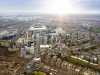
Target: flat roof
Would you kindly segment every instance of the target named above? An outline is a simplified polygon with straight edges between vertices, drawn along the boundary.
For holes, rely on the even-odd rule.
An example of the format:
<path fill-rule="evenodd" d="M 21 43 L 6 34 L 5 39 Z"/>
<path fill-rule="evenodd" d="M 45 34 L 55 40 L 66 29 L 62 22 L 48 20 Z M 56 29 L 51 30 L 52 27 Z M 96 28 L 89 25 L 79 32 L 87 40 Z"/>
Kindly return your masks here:
<path fill-rule="evenodd" d="M 31 31 L 40 30 L 46 30 L 48 28 L 46 26 L 42 26 L 34 25 L 36 26 L 32 26 L 28 29 Z"/>
<path fill-rule="evenodd" d="M 3 30 L 5 31 L 1 31 L 0 34 L 0 38 L 7 36 L 11 36 L 17 34 L 17 30 Z"/>

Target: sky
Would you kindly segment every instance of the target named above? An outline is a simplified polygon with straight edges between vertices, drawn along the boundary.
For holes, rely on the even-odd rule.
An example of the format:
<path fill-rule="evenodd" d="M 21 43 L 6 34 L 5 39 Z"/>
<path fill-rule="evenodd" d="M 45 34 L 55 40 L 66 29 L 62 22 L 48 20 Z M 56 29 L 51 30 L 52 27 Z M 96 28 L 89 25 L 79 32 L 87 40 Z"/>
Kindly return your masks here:
<path fill-rule="evenodd" d="M 12 13 L 10 12 L 17 13 L 24 13 L 22 12 L 27 13 L 48 13 L 61 12 L 62 10 L 64 13 L 66 9 L 68 13 L 100 13 L 100 0 L 0 0 L 0 13 Z"/>

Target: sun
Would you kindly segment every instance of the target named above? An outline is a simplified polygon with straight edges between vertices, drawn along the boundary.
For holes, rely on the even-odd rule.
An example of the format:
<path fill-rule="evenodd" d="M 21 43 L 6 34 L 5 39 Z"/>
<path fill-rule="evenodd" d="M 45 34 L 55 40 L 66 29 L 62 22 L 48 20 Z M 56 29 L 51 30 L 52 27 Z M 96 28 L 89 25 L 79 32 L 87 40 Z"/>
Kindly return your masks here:
<path fill-rule="evenodd" d="M 53 14 L 57 14 L 60 15 L 72 13 L 75 9 L 74 7 L 73 9 L 73 6 L 71 2 L 69 1 L 71 0 L 50 0 L 46 6 L 46 8 L 45 12 Z"/>

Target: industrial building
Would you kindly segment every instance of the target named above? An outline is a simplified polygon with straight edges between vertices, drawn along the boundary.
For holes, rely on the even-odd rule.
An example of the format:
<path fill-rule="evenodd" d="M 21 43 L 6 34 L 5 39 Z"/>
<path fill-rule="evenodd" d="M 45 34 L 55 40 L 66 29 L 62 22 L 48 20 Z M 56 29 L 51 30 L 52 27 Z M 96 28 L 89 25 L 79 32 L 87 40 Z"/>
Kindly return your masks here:
<path fill-rule="evenodd" d="M 15 39 L 17 36 L 17 30 L 15 29 L 16 30 L 12 29 L 14 30 L 5 30 L 0 32 L 0 39 L 4 40 L 8 40 Z"/>

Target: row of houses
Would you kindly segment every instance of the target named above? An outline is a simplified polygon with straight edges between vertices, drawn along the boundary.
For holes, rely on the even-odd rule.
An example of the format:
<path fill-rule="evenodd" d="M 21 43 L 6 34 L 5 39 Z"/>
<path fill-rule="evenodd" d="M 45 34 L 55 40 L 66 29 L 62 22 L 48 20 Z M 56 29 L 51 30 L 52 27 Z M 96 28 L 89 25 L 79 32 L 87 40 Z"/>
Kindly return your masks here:
<path fill-rule="evenodd" d="M 49 65 L 53 67 L 55 67 L 64 71 L 68 72 L 72 75 L 100 75 L 100 73 L 99 72 L 94 70 L 87 67 L 85 67 L 78 65 L 73 64 L 67 61 L 62 59 L 55 55 L 44 54 L 44 56 L 42 56 L 42 62 L 44 62 L 44 63 Z"/>

